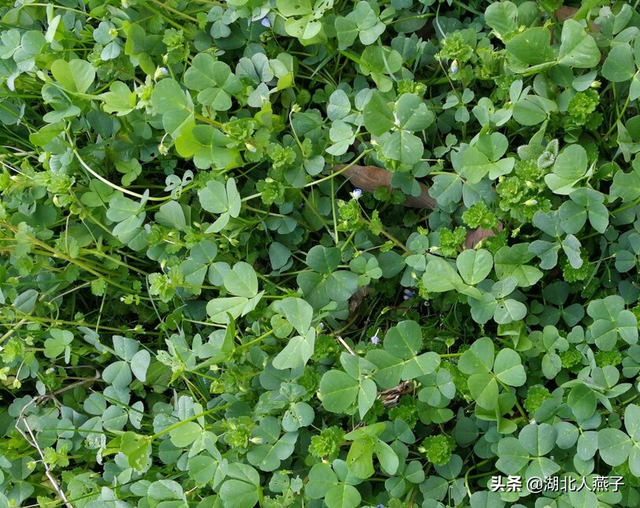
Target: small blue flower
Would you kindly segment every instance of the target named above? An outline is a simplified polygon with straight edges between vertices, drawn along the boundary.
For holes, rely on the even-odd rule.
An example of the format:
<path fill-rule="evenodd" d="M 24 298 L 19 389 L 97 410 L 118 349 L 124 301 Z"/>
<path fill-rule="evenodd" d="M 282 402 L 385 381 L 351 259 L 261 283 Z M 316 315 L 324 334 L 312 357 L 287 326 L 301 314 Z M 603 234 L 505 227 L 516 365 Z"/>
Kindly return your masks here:
<path fill-rule="evenodd" d="M 358 199 L 360 198 L 362 194 L 362 190 L 358 188 L 357 188 L 353 190 L 351 194 L 353 198 L 357 200 Z"/>
<path fill-rule="evenodd" d="M 382 504 L 378 504 L 376 508 L 384 508 L 384 505 Z"/>
<path fill-rule="evenodd" d="M 370 339 L 372 344 L 377 345 L 379 344 L 380 340 L 378 336 L 379 328 L 378 328 L 375 333 Z"/>
<path fill-rule="evenodd" d="M 404 300 L 408 300 L 410 298 L 414 296 L 414 294 L 411 290 L 407 289 L 405 289 L 403 298 Z"/>
<path fill-rule="evenodd" d="M 453 74 L 456 74 L 458 71 L 458 65 L 457 60 L 454 60 L 450 68 L 450 72 Z"/>
<path fill-rule="evenodd" d="M 266 16 L 260 20 L 260 22 L 264 27 L 269 28 L 271 27 L 271 23 L 269 19 Z"/>

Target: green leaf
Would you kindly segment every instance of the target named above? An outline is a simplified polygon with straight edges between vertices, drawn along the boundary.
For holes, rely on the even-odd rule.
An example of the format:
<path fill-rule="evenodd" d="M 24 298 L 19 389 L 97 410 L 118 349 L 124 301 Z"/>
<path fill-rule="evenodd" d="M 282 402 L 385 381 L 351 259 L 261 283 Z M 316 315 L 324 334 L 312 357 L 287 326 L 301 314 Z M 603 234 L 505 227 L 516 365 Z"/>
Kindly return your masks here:
<path fill-rule="evenodd" d="M 158 480 L 150 484 L 147 491 L 147 496 L 151 499 L 156 501 L 179 500 L 185 501 L 185 495 L 181 485 L 173 480 Z M 177 504 L 174 506 L 183 506 L 183 504 Z"/>
<path fill-rule="evenodd" d="M 114 113 L 118 116 L 124 116 L 131 112 L 135 108 L 137 99 L 137 94 L 131 91 L 127 85 L 120 81 L 115 81 L 110 85 L 109 92 L 103 94 L 102 96 L 104 100 L 103 109 L 109 113 Z"/>
<path fill-rule="evenodd" d="M 306 259 L 307 265 L 313 270 L 317 272 L 327 274 L 332 272 L 337 268 L 341 261 L 341 253 L 340 249 L 334 247 L 332 248 L 328 248 L 320 245 L 316 245 L 309 250 Z"/>
<path fill-rule="evenodd" d="M 347 467 L 349 468 L 349 473 L 360 479 L 364 479 L 368 478 L 374 474 L 373 457 L 374 444 L 372 438 L 356 439 L 350 447 L 346 460 Z"/>
<path fill-rule="evenodd" d="M 587 34 L 580 23 L 572 19 L 566 19 L 563 25 L 561 40 L 561 44 L 558 57 L 558 63 L 563 66 L 568 66 L 576 68 L 593 68 L 597 66 L 600 60 L 601 56 L 600 52 L 593 37 Z"/>
<path fill-rule="evenodd" d="M 530 65 L 535 65 L 547 62 L 553 59 L 555 55 L 550 44 L 551 33 L 547 28 L 541 27 L 527 28 L 523 33 L 516 35 L 507 42 L 506 47 L 507 52 L 512 55 L 525 64 Z"/>
<path fill-rule="evenodd" d="M 555 428 L 550 425 L 545 423 L 540 424 L 532 423 L 522 429 L 518 437 L 519 441 L 527 452 L 534 456 L 543 456 L 552 451 L 556 443 L 557 432 Z"/>
<path fill-rule="evenodd" d="M 229 321 L 229 314 L 233 320 L 250 312 L 259 302 L 263 293 L 261 292 L 255 297 L 250 299 L 245 297 L 235 297 L 219 298 L 212 300 L 207 303 L 206 310 L 209 317 L 214 323 L 227 324 Z"/>
<path fill-rule="evenodd" d="M 463 284 L 461 277 L 451 265 L 446 261 L 440 258 L 436 258 L 429 261 L 422 279 L 424 285 L 427 291 L 439 293 L 452 290 Z"/>
<path fill-rule="evenodd" d="M 51 65 L 51 71 L 54 78 L 69 92 L 84 94 L 93 83 L 95 76 L 95 69 L 89 62 L 79 59 L 75 59 L 68 62 L 65 60 L 60 59 L 55 61 Z"/>
<path fill-rule="evenodd" d="M 273 366 L 277 369 L 281 370 L 289 368 L 297 368 L 305 366 L 313 354 L 315 341 L 315 329 L 309 329 L 305 336 L 296 336 L 291 339 L 285 347 L 273 360 Z"/>
<path fill-rule="evenodd" d="M 498 396 L 499 392 L 497 382 L 494 376 L 490 373 L 480 373 L 469 376 L 467 384 L 470 392 L 479 407 L 489 410 L 493 410 L 498 405 Z"/>
<path fill-rule="evenodd" d="M 500 499 L 500 495 L 498 492 L 482 491 L 477 491 L 472 494 L 469 500 L 471 508 L 504 508 L 504 502 Z M 499 4 L 491 4 L 494 5 L 501 5 Z"/>
<path fill-rule="evenodd" d="M 423 100 L 415 94 L 409 93 L 404 93 L 397 101 L 395 105 L 396 122 L 396 126 L 408 131 L 413 132 L 424 130 L 432 124 L 435 118 L 434 113 L 429 110 Z"/>
<path fill-rule="evenodd" d="M 595 393 L 585 385 L 581 384 L 572 388 L 568 396 L 567 403 L 572 410 L 575 416 L 580 420 L 585 420 L 591 417 L 595 412 L 597 404 L 597 399 Z"/>
<path fill-rule="evenodd" d="M 259 501 L 258 486 L 238 480 L 232 479 L 224 482 L 221 487 L 219 494 L 225 508 L 253 508 Z"/>
<path fill-rule="evenodd" d="M 599 453 L 605 463 L 614 467 L 623 464 L 628 458 L 632 445 L 629 436 L 620 430 L 613 428 L 606 428 L 598 430 L 597 439 Z"/>
<path fill-rule="evenodd" d="M 372 407 L 377 397 L 377 387 L 375 382 L 370 379 L 363 379 L 361 382 L 358 394 L 358 407 L 360 418 L 362 419 Z"/>
<path fill-rule="evenodd" d="M 299 16 L 303 16 L 312 13 L 312 5 L 310 0 L 277 0 L 277 6 L 279 13 L 286 17 Z"/>
<path fill-rule="evenodd" d="M 250 298 L 255 297 L 258 293 L 258 281 L 256 272 L 252 266 L 245 262 L 239 262 L 234 265 L 233 269 L 225 273 L 224 278 L 224 287 L 232 294 L 238 296 Z"/>
<path fill-rule="evenodd" d="M 632 79 L 629 91 L 629 97 L 632 102 L 640 97 L 640 73 L 635 73 Z M 640 40 L 640 39 L 636 38 L 636 41 Z"/>
<path fill-rule="evenodd" d="M 382 151 L 385 157 L 395 160 L 407 165 L 411 166 L 419 162 L 423 156 L 424 148 L 422 140 L 418 137 L 406 131 L 402 130 L 393 132 L 390 137 L 385 140 L 382 146 Z"/>
<path fill-rule="evenodd" d="M 367 130 L 374 136 L 380 136 L 389 131 L 394 125 L 394 115 L 392 110 L 388 103 L 380 92 L 374 92 L 371 96 L 363 111 L 364 125 Z"/>
<path fill-rule="evenodd" d="M 164 79 L 155 85 L 154 89 L 151 95 L 151 103 L 153 107 L 158 114 L 164 114 L 168 112 L 179 110 L 184 110 L 188 105 L 185 93 L 179 83 L 172 79 Z"/>
<path fill-rule="evenodd" d="M 305 402 L 297 402 L 290 407 L 283 415 L 282 424 L 283 429 L 287 432 L 296 432 L 299 428 L 308 426 L 312 424 L 315 416 L 313 408 Z"/>
<path fill-rule="evenodd" d="M 494 372 L 500 381 L 510 386 L 518 387 L 524 385 L 526 381 L 526 375 L 525 370 L 521 363 L 521 356 L 513 350 L 508 348 L 499 351 L 495 359 L 495 363 L 493 368 Z"/>
<path fill-rule="evenodd" d="M 415 321 L 405 320 L 390 328 L 385 337 L 384 342 L 384 349 L 394 356 L 401 358 L 406 359 L 413 357 L 422 347 L 422 331 L 419 325 Z"/>
<path fill-rule="evenodd" d="M 428 352 L 412 358 L 411 358 L 406 365 L 402 373 L 402 379 L 407 380 L 412 379 L 433 373 L 440 364 L 440 356 L 436 353 L 432 352 Z"/>
<path fill-rule="evenodd" d="M 525 477 L 530 478 L 534 476 L 540 478 L 546 478 L 561 470 L 561 466 L 552 460 L 546 457 L 533 457 L 531 462 L 525 473 Z"/>
<path fill-rule="evenodd" d="M 640 196 L 640 161 L 637 157 L 633 163 L 633 170 L 629 173 L 625 173 L 622 171 L 618 171 L 614 174 L 613 181 L 610 192 L 612 198 L 622 198 L 623 202 L 627 202 L 635 200 Z"/>
<path fill-rule="evenodd" d="M 542 278 L 543 274 L 538 268 L 525 264 L 535 255 L 528 251 L 529 244 L 524 243 L 515 245 L 512 247 L 503 247 L 495 254 L 494 263 L 496 274 L 500 280 L 513 276 L 517 278 L 519 287 L 529 287 L 535 284 Z"/>
<path fill-rule="evenodd" d="M 623 310 L 617 315 L 616 322 L 618 332 L 624 341 L 631 345 L 637 344 L 639 335 L 637 318 L 634 313 L 628 310 Z"/>
<path fill-rule="evenodd" d="M 327 411 L 338 413 L 343 413 L 355 402 L 358 396 L 359 388 L 359 382 L 344 372 L 336 370 L 330 370 L 323 375 L 320 384 L 319 389 L 323 405 Z"/>
<path fill-rule="evenodd" d="M 69 347 L 72 342 L 74 337 L 72 332 L 55 328 L 51 328 L 49 332 L 52 338 L 46 339 L 44 343 L 45 348 L 44 355 L 48 358 L 53 359 L 66 352 L 65 356 L 68 356 Z M 68 360 L 66 360 L 67 364 Z"/>
<path fill-rule="evenodd" d="M 580 252 L 581 244 L 577 238 L 574 235 L 570 234 L 563 239 L 561 246 L 565 254 L 569 260 L 572 267 L 576 269 L 580 268 L 583 263 Z"/>
<path fill-rule="evenodd" d="M 496 466 L 499 470 L 508 475 L 517 475 L 529 462 L 530 457 L 529 454 L 519 441 L 519 440 L 513 437 L 507 437 L 502 439 L 498 443 L 498 461 L 496 462 Z"/>
<path fill-rule="evenodd" d="M 486 373 L 491 371 L 494 361 L 494 345 L 492 340 L 488 337 L 484 337 L 475 341 L 468 350 L 462 354 L 458 363 L 458 367 L 462 373 L 469 374 Z"/>
<path fill-rule="evenodd" d="M 176 149 L 179 155 L 185 158 L 193 157 L 193 161 L 197 168 L 202 169 L 216 168 L 217 169 L 231 169 L 242 165 L 242 161 L 237 150 L 232 150 L 225 147 L 229 142 L 228 138 L 217 129 L 209 125 L 198 125 L 194 127 L 189 124 L 189 127 L 181 128 L 176 138 Z M 163 120 L 167 115 L 166 113 Z"/>
<path fill-rule="evenodd" d="M 107 366 L 102 373 L 102 378 L 108 383 L 117 388 L 128 388 L 132 381 L 132 377 L 131 370 L 128 363 L 124 361 L 116 361 Z"/>
<path fill-rule="evenodd" d="M 374 378 L 377 384 L 383 389 L 389 389 L 398 385 L 401 380 L 402 375 L 405 368 L 405 364 L 403 360 L 383 350 L 374 350 L 368 352 L 366 358 L 370 361 L 377 367 L 374 373 Z"/>
<path fill-rule="evenodd" d="M 131 370 L 137 379 L 143 382 L 146 382 L 146 377 L 147 371 L 151 361 L 150 353 L 146 350 L 140 350 L 132 357 L 130 366 Z"/>
<path fill-rule="evenodd" d="M 122 436 L 122 443 L 121 448 L 122 452 L 127 458 L 129 466 L 141 473 L 146 467 L 152 452 L 152 448 L 151 443 L 153 439 L 149 436 L 142 436 L 130 431 L 127 431 Z"/>
<path fill-rule="evenodd" d="M 625 428 L 631 438 L 635 441 L 640 441 L 640 406 L 634 404 L 630 404 L 625 408 L 624 417 L 624 422 Z"/>
<path fill-rule="evenodd" d="M 499 324 L 507 324 L 524 319 L 527 313 L 527 307 L 521 302 L 511 299 L 505 299 L 505 300 L 498 302 L 494 310 L 493 319 Z"/>
<path fill-rule="evenodd" d="M 458 175 L 451 173 L 435 175 L 433 179 L 433 184 L 429 189 L 429 195 L 436 200 L 441 207 L 445 207 L 453 203 L 459 202 L 462 196 L 463 181 Z"/>
<path fill-rule="evenodd" d="M 608 80 L 614 82 L 621 82 L 628 81 L 635 75 L 636 69 L 630 44 L 617 44 L 610 52 L 602 68 L 602 75 Z"/>
<path fill-rule="evenodd" d="M 340 270 L 330 274 L 326 281 L 326 293 L 331 299 L 337 302 L 347 301 L 354 294 L 355 294 L 358 288 L 359 276 L 351 271 Z"/>
<path fill-rule="evenodd" d="M 324 498 L 329 489 L 335 485 L 337 481 L 337 478 L 330 465 L 323 463 L 316 463 L 311 469 L 309 473 L 309 480 L 305 487 L 305 494 L 311 499 L 320 499 Z"/>
<path fill-rule="evenodd" d="M 213 480 L 218 467 L 218 463 L 214 458 L 204 455 L 196 455 L 198 456 L 191 457 L 188 462 L 188 466 L 189 476 L 200 486 L 204 486 L 208 484 Z"/>
<path fill-rule="evenodd" d="M 354 21 L 358 28 L 360 41 L 364 45 L 371 45 L 377 40 L 379 36 L 383 34 L 386 28 L 385 24 L 381 22 L 372 7 L 365 1 L 359 1 L 351 13 L 346 16 Z"/>
<path fill-rule="evenodd" d="M 313 315 L 313 308 L 304 300 L 297 298 L 287 298 L 274 303 L 274 309 L 283 314 L 295 329 L 301 334 L 305 334 L 308 330 L 310 328 Z"/>
<path fill-rule="evenodd" d="M 242 84 L 239 78 L 233 74 L 229 66 L 225 63 L 220 61 L 216 61 L 213 56 L 207 53 L 199 53 L 194 57 L 190 67 L 186 71 L 184 77 L 184 83 L 189 89 L 196 90 L 200 90 L 220 88 L 230 93 L 237 93 L 243 90 Z"/>
<path fill-rule="evenodd" d="M 330 120 L 334 121 L 343 119 L 345 117 L 351 112 L 351 103 L 347 95 L 344 91 L 339 89 L 332 93 L 329 98 L 329 102 L 327 106 L 327 114 Z"/>
<path fill-rule="evenodd" d="M 381 467 L 386 474 L 393 475 L 397 472 L 399 465 L 399 460 L 398 456 L 391 446 L 378 438 L 375 442 L 375 446 L 374 450 Z M 405 470 L 403 474 L 407 477 L 407 470 Z"/>
<path fill-rule="evenodd" d="M 330 488 L 326 494 L 324 500 L 328 508 L 355 508 L 360 504 L 361 496 L 358 490 L 353 486 L 341 483 Z"/>
<path fill-rule="evenodd" d="M 475 184 L 481 181 L 483 177 L 488 175 L 491 179 L 495 179 L 499 177 L 510 173 L 514 167 L 515 159 L 510 157 L 496 161 L 491 161 L 487 155 L 481 151 L 475 146 L 470 146 L 464 153 L 462 161 L 463 163 L 463 174 L 467 179 L 468 183 Z"/>
<path fill-rule="evenodd" d="M 335 20 L 335 27 L 339 44 L 339 49 L 342 50 L 346 49 L 352 45 L 358 36 L 358 27 L 353 20 L 339 15 Z"/>
<path fill-rule="evenodd" d="M 518 10 L 515 4 L 509 1 L 504 1 L 500 2 L 494 2 L 489 5 L 485 12 L 485 21 L 497 34 L 504 42 L 504 36 L 517 29 L 518 27 L 517 21 L 518 15 Z"/>
<path fill-rule="evenodd" d="M 304 16 L 303 18 L 299 19 L 290 18 L 285 21 L 285 30 L 287 34 L 304 42 L 306 40 L 310 40 L 317 36 L 322 31 L 322 22 L 315 20 L 313 20 L 311 16 Z"/>
<path fill-rule="evenodd" d="M 179 448 L 185 448 L 190 446 L 196 439 L 202 435 L 203 430 L 201 426 L 195 422 L 189 421 L 181 424 L 177 427 L 169 432 L 170 439 L 173 445 Z"/>
<path fill-rule="evenodd" d="M 513 116 L 516 121 L 522 125 L 527 126 L 533 126 L 541 123 L 548 119 L 550 113 L 557 111 L 557 105 L 554 101 L 533 95 L 529 95 L 516 102 L 513 109 Z"/>
<path fill-rule="evenodd" d="M 160 206 L 160 208 L 155 217 L 156 222 L 167 227 L 174 228 L 180 231 L 184 231 L 187 226 L 187 223 L 184 211 L 178 202 L 174 201 L 170 201 Z"/>
<path fill-rule="evenodd" d="M 640 443 L 635 442 L 632 447 L 629 454 L 629 468 L 631 472 L 634 476 L 640 476 Z"/>
<path fill-rule="evenodd" d="M 588 160 L 586 150 L 580 145 L 576 144 L 568 147 L 559 154 L 553 166 L 553 174 L 546 174 L 545 181 L 551 190 L 556 194 L 567 195 L 571 193 L 575 184 L 584 177 L 587 170 Z"/>
<path fill-rule="evenodd" d="M 458 270 L 463 279 L 467 284 L 474 285 L 479 283 L 487 277 L 493 267 L 493 259 L 490 252 L 481 248 L 480 250 L 465 250 L 457 258 L 456 263 Z"/>

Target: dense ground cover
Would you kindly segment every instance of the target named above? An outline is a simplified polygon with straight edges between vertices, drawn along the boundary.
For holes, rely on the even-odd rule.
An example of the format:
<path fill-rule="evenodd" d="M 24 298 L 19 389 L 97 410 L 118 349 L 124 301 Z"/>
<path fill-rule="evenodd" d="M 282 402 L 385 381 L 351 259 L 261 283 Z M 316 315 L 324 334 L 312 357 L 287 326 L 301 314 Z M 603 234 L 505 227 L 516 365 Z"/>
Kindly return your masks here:
<path fill-rule="evenodd" d="M 59 0 L 52 2 L 17 1 L 0 6 L 0 507 L 148 508 L 357 507 L 585 508 L 640 505 L 639 303 L 640 209 L 640 16 L 636 3 L 586 1 L 572 9 L 561 2 L 258 0 Z"/>

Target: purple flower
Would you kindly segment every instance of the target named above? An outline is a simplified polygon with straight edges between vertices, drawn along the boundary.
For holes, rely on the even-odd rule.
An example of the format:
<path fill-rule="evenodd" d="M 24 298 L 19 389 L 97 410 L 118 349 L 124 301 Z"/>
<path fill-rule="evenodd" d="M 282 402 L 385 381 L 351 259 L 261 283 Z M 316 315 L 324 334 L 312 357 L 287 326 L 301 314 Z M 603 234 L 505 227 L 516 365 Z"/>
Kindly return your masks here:
<path fill-rule="evenodd" d="M 370 339 L 372 344 L 377 345 L 379 344 L 380 340 L 378 336 L 379 328 L 378 328 L 375 333 Z"/>
<path fill-rule="evenodd" d="M 271 23 L 269 19 L 266 16 L 260 20 L 260 22 L 264 27 L 269 28 L 271 27 Z"/>
<path fill-rule="evenodd" d="M 358 199 L 360 198 L 362 194 L 362 190 L 358 188 L 357 188 L 353 190 L 351 194 L 353 198 L 357 200 Z"/>
<path fill-rule="evenodd" d="M 408 300 L 410 298 L 414 296 L 414 294 L 411 290 L 407 289 L 405 289 L 403 298 L 404 300 Z"/>

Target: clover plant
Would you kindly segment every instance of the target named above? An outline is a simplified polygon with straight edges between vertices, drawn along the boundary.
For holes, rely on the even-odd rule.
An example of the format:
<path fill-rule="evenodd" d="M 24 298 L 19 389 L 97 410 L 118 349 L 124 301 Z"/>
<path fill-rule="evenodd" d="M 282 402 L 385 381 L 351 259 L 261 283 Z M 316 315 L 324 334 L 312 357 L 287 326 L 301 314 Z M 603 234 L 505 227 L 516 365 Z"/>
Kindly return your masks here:
<path fill-rule="evenodd" d="M 412 508 L 558 508 L 635 507 L 640 504 L 640 347 L 638 343 L 640 242 L 640 13 L 637 2 L 564 1 L 339 0 L 16 0 L 0 6 L 0 507 L 131 508 Z"/>

